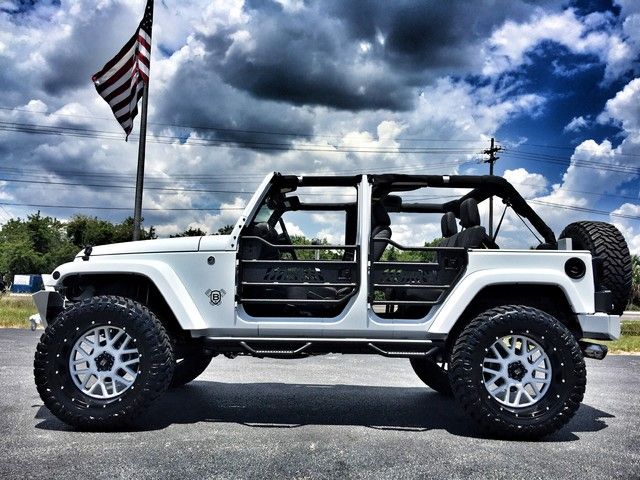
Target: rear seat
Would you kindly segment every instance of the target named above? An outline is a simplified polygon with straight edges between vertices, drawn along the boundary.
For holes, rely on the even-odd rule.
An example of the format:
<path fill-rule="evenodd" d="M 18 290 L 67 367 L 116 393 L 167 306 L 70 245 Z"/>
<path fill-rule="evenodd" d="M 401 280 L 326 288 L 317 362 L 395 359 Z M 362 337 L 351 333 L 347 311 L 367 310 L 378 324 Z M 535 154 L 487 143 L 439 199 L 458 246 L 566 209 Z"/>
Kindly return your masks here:
<path fill-rule="evenodd" d="M 460 204 L 460 221 L 461 225 L 464 229 L 455 236 L 454 245 L 451 246 L 461 247 L 470 249 L 475 248 L 484 248 L 495 249 L 499 248 L 492 238 L 488 236 L 485 228 L 480 225 L 480 216 L 476 199 L 470 198 Z"/>

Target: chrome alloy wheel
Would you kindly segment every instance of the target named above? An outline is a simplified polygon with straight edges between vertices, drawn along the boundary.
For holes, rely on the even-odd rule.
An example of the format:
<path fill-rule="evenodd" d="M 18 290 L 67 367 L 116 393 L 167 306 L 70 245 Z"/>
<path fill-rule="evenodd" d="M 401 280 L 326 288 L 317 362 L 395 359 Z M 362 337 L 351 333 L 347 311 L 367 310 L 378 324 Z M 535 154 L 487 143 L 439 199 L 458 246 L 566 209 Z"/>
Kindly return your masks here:
<path fill-rule="evenodd" d="M 484 385 L 490 395 L 501 404 L 513 408 L 520 408 L 534 405 L 542 399 L 550 386 L 552 375 L 551 363 L 543 348 L 535 341 L 523 335 L 510 335 L 497 339 L 486 351 L 482 366 Z"/>
<path fill-rule="evenodd" d="M 91 329 L 82 335 L 76 342 L 71 352 L 69 360 L 69 371 L 74 383 L 82 393 L 97 399 L 110 399 L 119 396 L 133 385 L 138 375 L 138 368 L 141 356 L 132 338 L 123 328 L 110 326 L 101 326 Z"/>

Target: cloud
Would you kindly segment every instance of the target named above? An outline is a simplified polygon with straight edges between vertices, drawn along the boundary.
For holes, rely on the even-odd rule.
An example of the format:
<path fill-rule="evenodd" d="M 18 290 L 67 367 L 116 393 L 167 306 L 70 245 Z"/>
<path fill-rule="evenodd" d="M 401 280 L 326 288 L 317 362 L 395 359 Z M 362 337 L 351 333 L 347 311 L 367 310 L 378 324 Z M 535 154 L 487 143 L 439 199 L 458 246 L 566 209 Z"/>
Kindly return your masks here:
<path fill-rule="evenodd" d="M 543 175 L 536 173 L 531 173 L 522 167 L 514 170 L 506 170 L 503 175 L 506 180 L 513 184 L 522 196 L 526 199 L 537 196 L 545 192 L 548 186 L 548 181 Z"/>
<path fill-rule="evenodd" d="M 640 228 L 638 220 L 633 220 L 614 216 L 617 215 L 625 215 L 640 218 L 640 204 L 623 203 L 620 207 L 613 211 L 609 221 L 615 225 L 621 231 L 628 243 L 631 254 L 640 255 Z"/>
<path fill-rule="evenodd" d="M 626 133 L 632 135 L 640 133 L 640 78 L 636 78 L 631 81 L 620 91 L 616 93 L 615 97 L 607 101 L 604 112 L 597 119 L 603 123 L 608 121 L 621 126 Z"/>
<path fill-rule="evenodd" d="M 487 10 L 479 4 L 475 15 L 467 15 L 467 2 L 451 1 L 444 5 L 414 1 L 396 2 L 377 1 L 369 2 L 316 1 L 279 3 L 266 0 L 246 2 L 241 21 L 201 30 L 196 36 L 206 50 L 208 68 L 215 70 L 226 83 L 256 97 L 299 105 L 319 105 L 352 111 L 384 109 L 403 112 L 412 108 L 416 98 L 414 88 L 447 75 L 465 75 L 473 73 L 481 67 L 481 59 L 478 55 L 486 31 L 498 26 L 509 16 L 522 19 L 536 10 L 526 1 L 502 1 L 486 2 L 493 7 Z"/>
<path fill-rule="evenodd" d="M 552 42 L 563 47 L 570 53 L 594 57 L 606 66 L 604 80 L 610 81 L 637 67 L 639 48 L 635 26 L 640 20 L 635 14 L 628 16 L 624 22 L 622 32 L 614 29 L 615 20 L 611 12 L 595 12 L 580 17 L 574 9 L 570 8 L 559 13 L 540 10 L 523 22 L 508 20 L 492 34 L 485 44 L 485 62 L 482 74 L 489 76 L 499 75 L 531 63 L 531 56 L 537 48 L 547 42 Z M 565 77 L 573 69 L 568 70 L 555 64 L 555 71 Z"/>
<path fill-rule="evenodd" d="M 583 116 L 576 116 L 578 117 L 573 117 L 571 121 L 564 127 L 563 132 L 577 132 L 586 128 L 589 126 L 589 120 Z"/>

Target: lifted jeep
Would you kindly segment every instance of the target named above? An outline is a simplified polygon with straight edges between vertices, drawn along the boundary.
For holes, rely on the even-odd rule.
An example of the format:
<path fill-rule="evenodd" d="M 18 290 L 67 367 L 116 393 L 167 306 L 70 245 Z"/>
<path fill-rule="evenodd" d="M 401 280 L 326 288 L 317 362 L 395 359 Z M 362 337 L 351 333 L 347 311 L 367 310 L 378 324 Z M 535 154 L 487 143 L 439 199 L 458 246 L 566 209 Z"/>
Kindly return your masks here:
<path fill-rule="evenodd" d="M 410 175 L 294 176 L 268 174 L 229 235 L 179 238 L 90 247 L 52 273 L 53 284 L 33 295 L 46 328 L 37 347 L 34 364 L 35 381 L 41 398 L 54 415 L 75 427 L 101 429 L 128 425 L 168 388 L 186 384 L 202 373 L 214 355 L 295 358 L 332 352 L 408 358 L 419 379 L 442 394 L 452 395 L 483 432 L 504 437 L 535 438 L 551 433 L 570 421 L 582 401 L 586 384 L 585 357 L 603 359 L 607 348 L 583 339 L 617 339 L 620 334 L 620 316 L 628 300 L 631 283 L 631 258 L 624 238 L 614 226 L 599 222 L 573 222 L 557 237 L 510 183 L 499 177 Z M 481 224 L 478 203 L 496 197 L 542 237 L 536 249 L 501 249 Z M 293 243 L 287 228 L 300 215 L 328 215 L 343 227 L 342 241 L 334 244 Z M 409 222 L 427 230 L 430 215 L 441 222 L 442 239 L 427 246 L 404 246 L 392 232 Z M 457 198 L 441 203 L 424 203 L 424 193 L 437 196 L 440 188 L 455 192 Z M 399 227 L 392 225 L 391 215 L 400 219 Z"/>

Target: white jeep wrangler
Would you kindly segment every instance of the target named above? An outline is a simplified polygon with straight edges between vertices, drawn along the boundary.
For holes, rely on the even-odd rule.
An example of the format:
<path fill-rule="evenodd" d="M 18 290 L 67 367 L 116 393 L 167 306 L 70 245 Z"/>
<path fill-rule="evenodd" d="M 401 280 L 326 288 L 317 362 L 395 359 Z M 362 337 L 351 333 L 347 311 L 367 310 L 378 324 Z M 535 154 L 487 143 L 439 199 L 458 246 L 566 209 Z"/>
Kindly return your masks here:
<path fill-rule="evenodd" d="M 585 356 L 600 359 L 606 355 L 606 347 L 582 339 L 617 339 L 620 333 L 620 316 L 628 300 L 631 284 L 631 259 L 624 238 L 614 226 L 598 222 L 573 222 L 557 238 L 511 184 L 499 177 L 414 175 L 294 176 L 272 173 L 265 178 L 229 235 L 163 239 L 84 248 L 72 262 L 60 266 L 52 273 L 52 284 L 33 296 L 46 328 L 37 347 L 34 364 L 35 383 L 45 405 L 60 419 L 79 428 L 103 429 L 120 427 L 133 421 L 166 389 L 186 384 L 201 374 L 215 355 L 296 358 L 333 352 L 408 358 L 419 379 L 442 394 L 453 395 L 484 432 L 505 437 L 537 437 L 551 433 L 568 422 L 582 402 L 586 384 Z M 480 224 L 478 203 L 495 196 L 543 238 L 534 250 L 501 249 Z M 287 232 L 301 216 L 323 215 L 344 231 L 339 244 L 293 241 Z M 429 245 L 406 247 L 393 238 L 408 222 L 427 231 L 429 214 L 441 221 L 442 239 Z M 433 200 L 442 188 L 457 195 L 444 203 L 424 203 L 426 193 Z M 391 223 L 390 215 L 400 219 L 399 227 Z"/>

